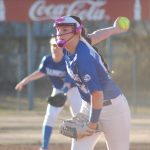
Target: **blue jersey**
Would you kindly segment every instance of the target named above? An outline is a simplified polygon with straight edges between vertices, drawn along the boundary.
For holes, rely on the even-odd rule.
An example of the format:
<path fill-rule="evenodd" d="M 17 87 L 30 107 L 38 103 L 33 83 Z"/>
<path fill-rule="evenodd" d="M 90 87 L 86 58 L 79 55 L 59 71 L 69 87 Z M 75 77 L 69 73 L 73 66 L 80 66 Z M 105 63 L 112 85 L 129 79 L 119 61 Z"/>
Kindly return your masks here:
<path fill-rule="evenodd" d="M 75 53 L 72 55 L 70 55 L 66 50 L 65 55 L 65 57 L 67 66 L 67 70 L 72 79 L 74 79 L 75 80 L 83 99 L 87 101 L 91 100 L 90 99 L 90 95 L 91 95 L 93 91 L 103 91 L 104 96 L 104 100 L 112 99 L 120 95 L 121 91 L 119 87 L 115 84 L 104 65 L 98 53 L 94 50 L 92 46 L 87 43 L 82 42 L 84 41 L 79 41 Z"/>
<path fill-rule="evenodd" d="M 52 83 L 52 85 L 54 88 L 61 89 L 63 87 L 64 83 L 65 82 L 72 83 L 73 81 L 69 76 L 67 73 L 65 60 L 63 56 L 63 59 L 59 62 L 57 63 L 53 61 L 52 56 L 44 56 L 39 66 L 39 69 L 38 70 L 43 73 L 47 75 L 48 75 L 48 76 L 50 79 Z"/>

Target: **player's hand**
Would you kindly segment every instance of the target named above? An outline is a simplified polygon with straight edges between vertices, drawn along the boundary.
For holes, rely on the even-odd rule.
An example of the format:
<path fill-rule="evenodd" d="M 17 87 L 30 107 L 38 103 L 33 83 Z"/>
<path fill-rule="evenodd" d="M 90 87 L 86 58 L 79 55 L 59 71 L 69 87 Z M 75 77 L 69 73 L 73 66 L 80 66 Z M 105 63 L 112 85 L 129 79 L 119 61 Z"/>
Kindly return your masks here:
<path fill-rule="evenodd" d="M 116 30 L 117 32 L 118 30 L 118 33 L 124 32 L 128 31 L 130 24 L 130 20 L 129 22 L 128 18 L 124 17 L 118 17 L 114 22 L 113 26 Z"/>
<path fill-rule="evenodd" d="M 119 16 L 114 22 L 113 26 L 115 29 L 117 33 L 125 32 L 118 26 L 118 24 L 117 23 L 119 19 Z"/>
<path fill-rule="evenodd" d="M 21 82 L 20 82 L 15 86 L 15 90 L 20 91 L 24 88 L 25 84 L 22 80 Z"/>

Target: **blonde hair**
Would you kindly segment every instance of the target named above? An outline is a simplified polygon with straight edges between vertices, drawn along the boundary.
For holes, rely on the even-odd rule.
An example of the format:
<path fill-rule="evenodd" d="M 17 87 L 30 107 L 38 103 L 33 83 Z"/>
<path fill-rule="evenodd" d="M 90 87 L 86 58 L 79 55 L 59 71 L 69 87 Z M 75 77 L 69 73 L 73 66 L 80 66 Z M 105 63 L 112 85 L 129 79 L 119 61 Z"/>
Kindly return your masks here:
<path fill-rule="evenodd" d="M 52 37 L 51 39 L 50 37 L 49 44 L 51 45 L 58 44 L 56 42 L 56 38 Z"/>

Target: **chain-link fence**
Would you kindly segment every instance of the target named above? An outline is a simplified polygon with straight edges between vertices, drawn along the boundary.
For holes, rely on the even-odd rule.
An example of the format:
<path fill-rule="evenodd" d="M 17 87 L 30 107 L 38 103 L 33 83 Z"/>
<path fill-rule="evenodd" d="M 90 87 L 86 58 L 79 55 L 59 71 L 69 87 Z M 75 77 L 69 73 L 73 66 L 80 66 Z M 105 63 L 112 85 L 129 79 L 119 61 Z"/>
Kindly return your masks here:
<path fill-rule="evenodd" d="M 110 68 L 114 70 L 113 78 L 118 84 L 121 88 L 123 92 L 126 96 L 131 107 L 134 113 L 148 114 L 149 110 L 150 102 L 150 92 L 149 94 L 150 86 L 150 82 L 149 78 L 150 76 L 150 72 L 149 68 L 150 64 L 149 57 L 150 59 L 149 44 L 148 37 L 137 38 L 136 32 L 133 32 L 135 25 L 129 33 L 113 37 L 108 40 L 102 42 L 96 46 L 103 51 L 105 57 L 110 66 Z M 0 96 L 1 94 L 0 103 L 0 108 L 3 109 L 9 108 L 10 109 L 19 109 L 21 108 L 28 109 L 30 104 L 27 87 L 20 93 L 14 90 L 15 85 L 23 78 L 28 75 L 28 59 L 27 44 L 26 37 L 22 36 L 16 38 L 9 36 L 10 37 L 5 37 L 1 37 L 0 42 L 0 52 L 1 50 L 0 59 L 0 67 L 1 71 L 0 82 L 1 83 L 0 90 Z M 36 109 L 38 103 L 40 108 L 41 102 L 40 100 L 45 100 L 45 99 L 51 91 L 51 84 L 47 78 L 45 78 L 32 82 L 32 91 L 31 91 L 33 98 L 33 108 Z M 41 60 L 44 55 L 50 54 L 49 45 L 49 41 L 48 37 L 44 36 L 42 37 L 35 37 L 34 42 L 35 46 L 34 47 L 32 58 L 33 71 L 37 69 L 39 64 Z M 91 33 L 95 29 L 99 28 L 99 24 L 93 23 L 92 25 L 92 29 L 90 28 L 90 24 L 87 24 L 87 27 Z M 143 30 L 139 30 L 144 34 Z"/>
<path fill-rule="evenodd" d="M 150 59 L 150 54 L 148 53 L 118 53 L 114 50 L 111 56 L 110 55 L 106 55 L 106 61 L 107 59 L 108 63 L 110 58 L 112 62 L 111 67 L 114 71 L 112 75 L 114 79 L 118 84 L 119 85 L 126 96 L 131 107 L 135 113 L 140 112 L 146 112 L 150 106 L 150 99 L 149 101 L 150 95 L 149 91 L 150 85 L 150 79 L 149 81 L 150 72 L 148 68 L 150 64 L 149 57 Z M 17 93 L 14 89 L 16 83 L 20 80 L 27 75 L 27 56 L 25 51 L 24 53 L 20 53 L 5 55 L 4 54 L 0 56 L 1 79 L 1 83 L 3 84 L 1 87 L 1 98 L 5 97 L 12 96 L 15 101 L 17 100 L 18 101 L 14 105 L 10 105 L 9 108 L 13 107 L 14 109 L 16 106 L 16 109 L 23 106 L 18 106 L 20 105 L 25 104 L 28 109 L 28 101 L 27 92 L 26 88 L 22 93 Z M 34 96 L 34 107 L 36 107 L 36 103 L 39 102 L 35 100 L 36 99 L 45 99 L 51 91 L 51 83 L 47 80 L 49 79 L 45 78 L 34 82 L 33 95 Z M 34 59 L 35 64 L 34 66 L 35 70 L 37 69 L 43 55 L 47 54 L 49 53 L 49 49 L 45 49 L 45 50 L 37 52 Z M 22 99 L 26 99 L 24 103 Z M 3 98 L 0 102 L 2 104 Z"/>

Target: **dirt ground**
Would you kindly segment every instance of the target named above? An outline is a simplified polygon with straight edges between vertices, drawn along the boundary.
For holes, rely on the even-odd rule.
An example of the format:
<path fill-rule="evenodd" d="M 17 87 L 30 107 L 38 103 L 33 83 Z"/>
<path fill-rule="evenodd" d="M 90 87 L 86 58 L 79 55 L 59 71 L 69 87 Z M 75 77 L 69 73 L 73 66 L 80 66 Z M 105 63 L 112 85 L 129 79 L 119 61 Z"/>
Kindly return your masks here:
<path fill-rule="evenodd" d="M 0 111 L 0 150 L 39 150 L 40 145 L 41 141 L 41 129 L 42 123 L 44 116 L 45 111 Z M 132 119 L 132 124 L 130 140 L 130 150 L 150 150 L 150 121 L 149 117 L 141 116 L 136 116 L 138 117 L 133 116 Z M 49 147 L 49 150 L 69 150 L 70 148 L 70 139 L 59 134 L 58 130 L 60 122 L 65 118 L 69 118 L 69 115 L 63 110 L 58 120 L 54 129 L 53 134 L 51 139 L 51 143 Z M 103 135 L 102 135 L 99 141 L 94 150 L 106 150 L 106 147 L 104 141 L 105 140 Z"/>
<path fill-rule="evenodd" d="M 37 145 L 31 144 L 33 145 L 25 144 L 25 145 L 23 144 L 21 145 L 6 145 L 4 146 L 0 145 L 0 150 L 39 150 L 39 145 Z M 144 144 L 138 143 L 134 144 L 132 143 L 130 147 L 130 150 L 150 150 L 150 145 L 148 144 Z M 49 150 L 70 150 L 70 144 L 51 144 L 49 148 Z M 106 150 L 106 148 L 105 144 L 101 143 L 103 144 L 97 144 L 94 150 Z M 84 148 L 82 149 L 84 150 Z"/>

